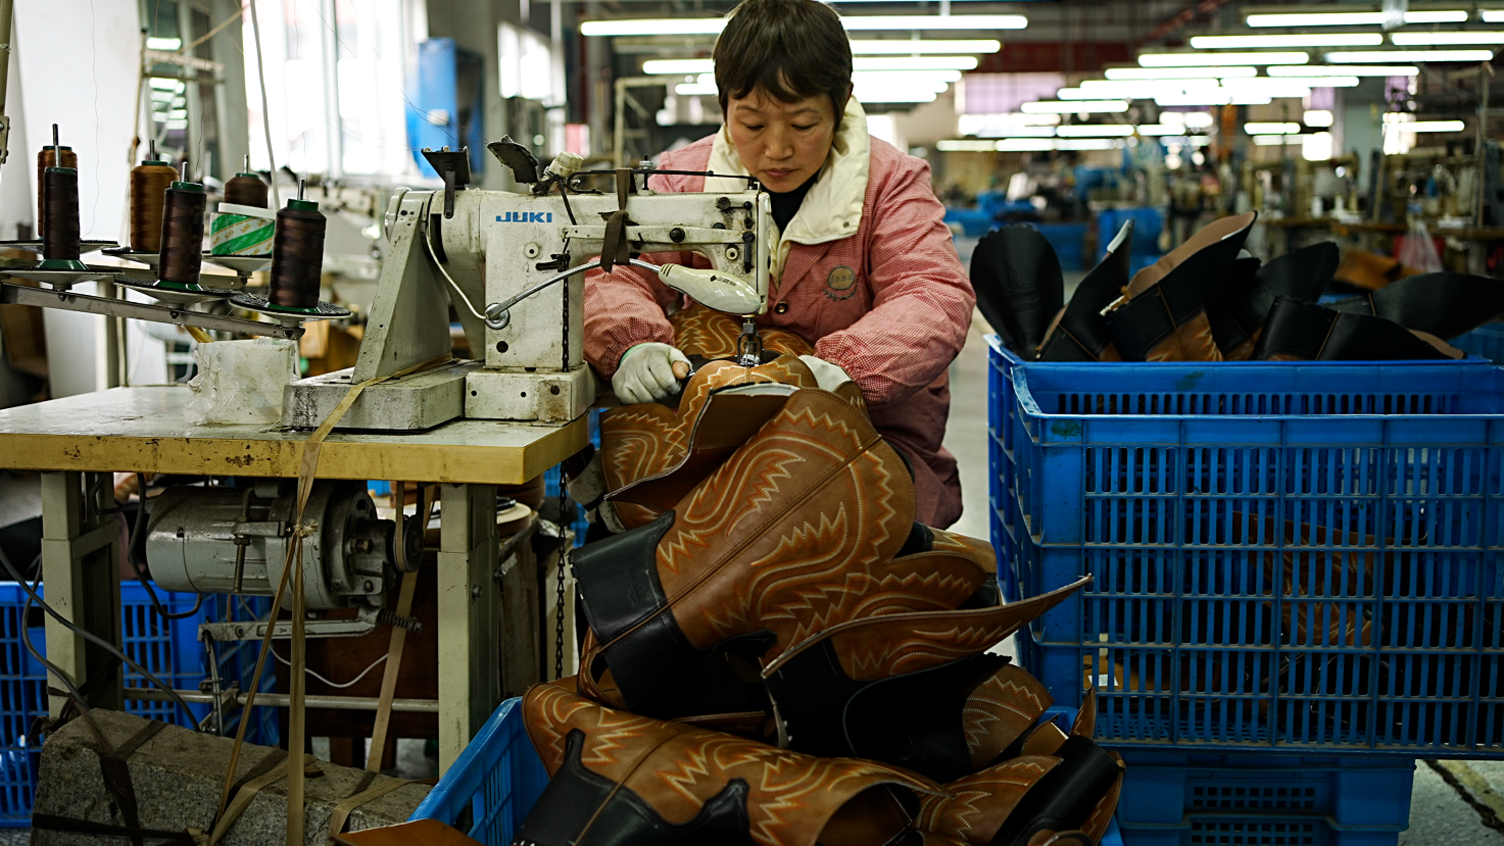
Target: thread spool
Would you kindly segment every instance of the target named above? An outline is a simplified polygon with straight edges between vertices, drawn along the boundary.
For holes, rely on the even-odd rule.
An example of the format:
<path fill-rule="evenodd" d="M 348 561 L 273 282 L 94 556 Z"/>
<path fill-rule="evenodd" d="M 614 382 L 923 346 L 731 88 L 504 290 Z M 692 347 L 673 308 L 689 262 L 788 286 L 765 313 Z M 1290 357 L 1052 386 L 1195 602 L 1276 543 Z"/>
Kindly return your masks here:
<path fill-rule="evenodd" d="M 43 234 L 44 258 L 49 261 L 58 260 L 77 261 L 80 257 L 79 240 L 80 236 L 78 184 L 77 169 L 68 167 L 46 167 L 43 172 L 41 185 L 45 187 L 45 205 L 39 221 L 43 221 Z"/>
<path fill-rule="evenodd" d="M 277 215 L 268 301 L 273 305 L 282 308 L 307 309 L 318 307 L 326 220 L 318 210 L 318 203 L 293 198 Z"/>
<path fill-rule="evenodd" d="M 133 251 L 151 253 L 158 252 L 161 248 L 166 191 L 177 178 L 177 171 L 164 161 L 147 159 L 131 170 L 130 185 L 131 208 L 130 225 L 130 244 Z"/>
<path fill-rule="evenodd" d="M 161 229 L 160 246 L 159 281 L 179 285 L 198 285 L 201 270 L 205 212 L 207 204 L 207 196 L 201 184 L 174 180 L 165 192 L 165 206 Z"/>
<path fill-rule="evenodd" d="M 77 157 L 70 146 L 49 146 L 44 147 L 37 155 L 37 184 L 38 188 L 37 223 L 40 235 L 45 233 L 46 186 L 45 173 L 47 168 L 59 167 L 77 169 Z"/>
<path fill-rule="evenodd" d="M 268 208 L 268 186 L 256 173 L 241 172 L 226 182 L 224 187 L 225 203 L 262 208 Z"/>

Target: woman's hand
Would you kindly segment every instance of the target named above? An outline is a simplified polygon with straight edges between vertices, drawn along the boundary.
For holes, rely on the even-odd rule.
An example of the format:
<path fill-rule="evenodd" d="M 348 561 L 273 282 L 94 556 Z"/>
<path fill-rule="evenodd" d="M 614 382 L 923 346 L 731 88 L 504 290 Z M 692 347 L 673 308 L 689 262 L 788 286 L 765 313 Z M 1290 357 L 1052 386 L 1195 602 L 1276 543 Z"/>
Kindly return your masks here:
<path fill-rule="evenodd" d="M 612 388 L 619 399 L 626 404 L 651 402 L 668 396 L 679 390 L 681 380 L 689 376 L 690 362 L 682 351 L 668 344 L 651 342 L 632 346 L 623 354 L 617 371 L 612 379 Z"/>

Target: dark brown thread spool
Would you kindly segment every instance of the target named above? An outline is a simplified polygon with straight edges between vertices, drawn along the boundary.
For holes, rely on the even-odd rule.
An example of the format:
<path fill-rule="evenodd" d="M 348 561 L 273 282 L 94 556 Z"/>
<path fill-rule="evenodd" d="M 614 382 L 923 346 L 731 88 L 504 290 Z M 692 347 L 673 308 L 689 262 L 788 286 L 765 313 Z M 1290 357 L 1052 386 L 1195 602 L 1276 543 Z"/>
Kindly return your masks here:
<path fill-rule="evenodd" d="M 201 270 L 205 215 L 207 196 L 201 184 L 176 181 L 165 192 L 165 209 L 161 228 L 159 276 L 160 281 L 180 285 L 198 285 Z"/>
<path fill-rule="evenodd" d="M 270 283 L 269 300 L 272 305 L 286 308 L 309 309 L 317 307 L 319 299 L 326 219 L 319 211 L 317 202 L 293 199 L 277 215 Z"/>
<path fill-rule="evenodd" d="M 43 240 L 44 258 L 48 260 L 78 260 L 80 256 L 79 240 L 80 236 L 78 181 L 76 168 L 60 167 L 46 167 L 43 173 L 46 201 L 41 219 L 44 223 Z"/>
<path fill-rule="evenodd" d="M 131 208 L 130 225 L 130 237 L 131 249 L 138 252 L 158 252 L 161 248 L 166 191 L 178 177 L 177 171 L 163 161 L 149 159 L 132 169 L 130 183 Z"/>
<path fill-rule="evenodd" d="M 45 171 L 50 167 L 77 168 L 77 157 L 70 146 L 55 147 L 50 145 L 38 152 L 37 165 L 37 181 L 38 191 L 37 222 L 39 229 L 39 236 L 45 232 L 46 188 Z M 57 150 L 61 151 L 61 164 L 58 160 Z"/>
<path fill-rule="evenodd" d="M 241 172 L 224 184 L 225 203 L 262 208 L 268 208 L 268 186 L 255 173 Z"/>

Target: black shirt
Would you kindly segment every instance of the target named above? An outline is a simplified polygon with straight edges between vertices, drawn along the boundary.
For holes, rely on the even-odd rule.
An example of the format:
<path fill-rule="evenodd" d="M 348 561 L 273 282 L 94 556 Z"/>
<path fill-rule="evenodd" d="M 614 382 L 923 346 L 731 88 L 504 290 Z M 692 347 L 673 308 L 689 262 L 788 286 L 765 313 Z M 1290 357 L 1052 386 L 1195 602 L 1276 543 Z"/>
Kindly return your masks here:
<path fill-rule="evenodd" d="M 771 210 L 773 218 L 778 227 L 780 232 L 783 232 L 796 214 L 812 185 L 818 180 L 818 172 L 800 186 L 788 192 L 768 192 L 771 199 Z"/>

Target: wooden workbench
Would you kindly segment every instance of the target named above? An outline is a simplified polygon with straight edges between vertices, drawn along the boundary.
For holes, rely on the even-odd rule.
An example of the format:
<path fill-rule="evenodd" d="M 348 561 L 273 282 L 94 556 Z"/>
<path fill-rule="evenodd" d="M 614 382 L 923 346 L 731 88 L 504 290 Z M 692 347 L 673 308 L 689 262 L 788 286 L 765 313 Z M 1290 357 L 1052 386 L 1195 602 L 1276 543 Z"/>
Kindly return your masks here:
<path fill-rule="evenodd" d="M 111 484 L 94 484 L 94 474 L 121 471 L 213 476 L 296 477 L 306 433 L 261 426 L 191 426 L 182 413 L 190 391 L 182 385 L 115 389 L 0 410 L 0 468 L 43 471 L 43 570 L 48 602 L 68 619 L 118 646 L 120 642 L 118 525 L 114 516 L 100 511 L 114 505 Z M 501 701 L 498 640 L 502 625 L 497 583 L 498 547 L 495 519 L 495 485 L 526 483 L 588 444 L 588 419 L 584 417 L 560 428 L 464 419 L 417 434 L 331 433 L 321 450 L 318 478 L 441 482 L 441 540 L 438 558 L 440 680 L 439 685 L 440 767 L 447 768 Z M 80 683 L 117 661 L 49 617 L 46 628 L 48 658 Z M 105 707 L 120 707 L 124 689 L 119 674 L 92 699 Z M 52 697 L 54 714 L 67 700 Z"/>

